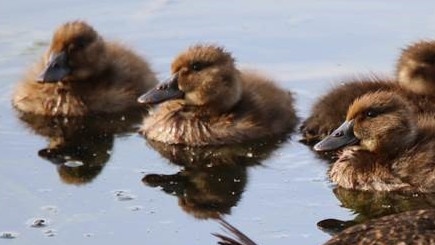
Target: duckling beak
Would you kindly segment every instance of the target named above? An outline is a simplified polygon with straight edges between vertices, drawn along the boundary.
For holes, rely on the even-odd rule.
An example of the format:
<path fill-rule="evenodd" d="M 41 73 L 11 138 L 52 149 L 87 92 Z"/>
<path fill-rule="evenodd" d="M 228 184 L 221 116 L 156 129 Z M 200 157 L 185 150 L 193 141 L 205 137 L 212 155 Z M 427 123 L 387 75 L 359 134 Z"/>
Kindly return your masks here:
<path fill-rule="evenodd" d="M 356 144 L 360 140 L 354 135 L 353 130 L 354 122 L 355 121 L 351 120 L 345 122 L 338 128 L 328 136 L 314 146 L 314 150 L 317 151 L 330 151 L 338 149 L 344 146 Z"/>
<path fill-rule="evenodd" d="M 43 71 L 39 76 L 37 79 L 37 82 L 44 83 L 52 83 L 60 81 L 64 79 L 70 73 L 70 69 L 68 65 L 67 58 L 67 54 L 63 51 L 59 53 L 54 53 L 50 54 L 49 59 L 44 70 Z"/>
<path fill-rule="evenodd" d="M 165 101 L 175 99 L 179 99 L 184 97 L 184 92 L 180 91 L 178 87 L 178 74 L 174 74 L 172 77 L 163 83 L 160 84 L 143 95 L 138 98 L 138 102 L 140 103 L 151 104 L 156 104 L 161 103 Z"/>

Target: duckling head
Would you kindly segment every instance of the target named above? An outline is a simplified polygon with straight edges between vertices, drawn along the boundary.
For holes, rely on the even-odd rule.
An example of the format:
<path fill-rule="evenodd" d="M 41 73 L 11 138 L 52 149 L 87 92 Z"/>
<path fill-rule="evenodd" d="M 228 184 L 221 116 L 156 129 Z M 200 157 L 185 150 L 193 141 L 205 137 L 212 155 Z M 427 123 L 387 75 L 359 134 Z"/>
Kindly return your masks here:
<path fill-rule="evenodd" d="M 397 65 L 397 76 L 400 84 L 404 87 L 416 93 L 427 95 L 433 95 L 435 92 L 435 42 L 422 41 L 412 45 L 405 49 L 403 51 Z"/>
<path fill-rule="evenodd" d="M 169 80 L 146 93 L 137 99 L 140 103 L 153 104 L 157 104 L 166 101 L 176 99 L 180 100 L 186 106 L 200 108 L 211 113 L 221 113 L 226 111 L 236 104 L 240 99 L 242 92 L 241 84 L 239 76 L 239 72 L 235 67 L 234 60 L 229 52 L 225 51 L 222 47 L 211 45 L 196 45 L 189 48 L 175 59 L 172 64 L 172 76 Z"/>
<path fill-rule="evenodd" d="M 97 71 L 102 69 L 104 57 L 102 57 L 104 47 L 102 38 L 98 34 L 90 25 L 82 21 L 74 21 L 68 22 L 60 26 L 54 33 L 51 44 L 44 58 L 45 65 L 44 69 L 36 80 L 41 83 L 49 83 L 75 81 L 85 81 Z M 102 61 L 96 62 L 96 57 Z"/>
<path fill-rule="evenodd" d="M 390 155 L 394 154 L 402 149 L 415 139 L 416 135 L 416 117 L 412 106 L 402 97 L 392 92 L 381 91 L 367 94 L 355 100 L 349 108 L 345 122 L 329 136 L 314 146 L 315 151 L 326 151 L 335 150 L 348 145 L 356 145 L 361 149 L 376 153 L 382 153 Z"/>

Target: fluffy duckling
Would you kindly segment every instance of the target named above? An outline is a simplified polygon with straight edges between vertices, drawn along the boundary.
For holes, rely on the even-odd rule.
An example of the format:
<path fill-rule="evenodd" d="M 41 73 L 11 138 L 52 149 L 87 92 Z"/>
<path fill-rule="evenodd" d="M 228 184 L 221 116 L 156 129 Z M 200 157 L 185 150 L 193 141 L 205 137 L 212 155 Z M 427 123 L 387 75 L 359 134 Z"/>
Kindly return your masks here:
<path fill-rule="evenodd" d="M 304 121 L 300 129 L 303 135 L 303 142 L 309 144 L 316 143 L 331 133 L 334 129 L 338 127 L 345 118 L 347 110 L 353 100 L 369 92 L 375 92 L 379 90 L 388 91 L 394 91 L 401 94 L 411 100 L 417 108 L 419 112 L 435 112 L 435 42 L 418 42 L 403 50 L 397 64 L 395 80 L 378 78 L 364 79 L 360 81 L 351 81 L 328 92 L 315 103 L 312 109 L 311 116 Z"/>
<path fill-rule="evenodd" d="M 410 102 L 401 96 L 393 92 L 381 91 L 367 94 L 355 100 L 348 110 L 346 121 L 330 135 L 314 146 L 315 151 L 325 151 L 334 150 L 345 147 L 329 171 L 329 176 L 333 182 L 342 187 L 350 189 L 381 191 L 391 191 L 396 190 L 416 192 L 435 192 L 435 118 L 433 114 L 418 117 Z"/>
<path fill-rule="evenodd" d="M 235 143 L 281 135 L 288 133 L 293 129 L 297 122 L 291 93 L 280 89 L 268 79 L 251 72 L 241 72 L 235 66 L 235 62 L 230 53 L 220 47 L 212 45 L 197 45 L 191 47 L 176 58 L 172 64 L 172 77 L 165 83 L 156 87 L 139 98 L 139 102 L 149 104 L 160 104 L 150 116 L 145 118 L 140 132 L 148 139 L 170 144 L 181 144 L 198 146 L 205 145 L 218 145 Z"/>
<path fill-rule="evenodd" d="M 43 58 L 34 68 L 30 70 L 15 90 L 12 101 L 15 108 L 22 112 L 50 116 L 81 116 L 93 113 L 115 113 L 134 108 L 138 108 L 137 97 L 156 84 L 156 79 L 147 62 L 129 50 L 119 44 L 105 41 L 91 26 L 82 21 L 73 21 L 61 25 L 55 32 L 50 46 Z"/>
<path fill-rule="evenodd" d="M 302 135 L 302 142 L 310 145 L 318 142 L 327 136 L 345 120 L 347 111 L 349 107 L 355 99 L 369 92 L 375 92 L 379 90 L 392 90 L 396 85 L 393 80 L 376 77 L 367 77 L 369 78 L 355 79 L 348 81 L 343 84 L 332 89 L 316 101 L 311 110 L 311 114 L 302 124 L 300 128 Z"/>
<path fill-rule="evenodd" d="M 406 244 L 410 245 L 415 244 L 435 244 L 435 209 L 430 209 L 428 210 L 424 210 L 410 211 L 398 214 L 395 214 L 372 220 L 365 223 L 348 228 L 335 236 L 325 243 L 325 245 L 342 245 L 353 244 L 357 245 L 368 244 Z"/>

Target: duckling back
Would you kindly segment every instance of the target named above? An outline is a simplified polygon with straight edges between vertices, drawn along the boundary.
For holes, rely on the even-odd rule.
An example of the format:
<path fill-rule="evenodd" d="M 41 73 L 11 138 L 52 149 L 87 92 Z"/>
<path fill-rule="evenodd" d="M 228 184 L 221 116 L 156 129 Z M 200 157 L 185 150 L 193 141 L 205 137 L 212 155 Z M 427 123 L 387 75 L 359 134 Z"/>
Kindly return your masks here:
<path fill-rule="evenodd" d="M 357 245 L 368 244 L 406 244 L 410 245 L 425 244 L 435 244 L 435 210 L 424 210 L 410 211 L 398 214 L 390 215 L 351 227 L 336 235 L 324 244 L 326 245 L 344 245 L 353 244 Z"/>

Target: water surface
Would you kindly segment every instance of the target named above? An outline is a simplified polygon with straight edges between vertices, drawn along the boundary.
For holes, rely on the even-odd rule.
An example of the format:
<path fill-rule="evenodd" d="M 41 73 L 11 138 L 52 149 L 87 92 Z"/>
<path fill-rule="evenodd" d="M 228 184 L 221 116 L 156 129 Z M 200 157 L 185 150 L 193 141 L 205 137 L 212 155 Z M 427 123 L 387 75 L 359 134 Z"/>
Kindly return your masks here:
<path fill-rule="evenodd" d="M 92 130 L 78 133 L 62 129 L 65 122 L 42 122 L 42 125 L 52 125 L 54 129 L 36 130 L 20 120 L 10 105 L 10 95 L 14 85 L 25 71 L 47 48 L 54 28 L 67 20 L 83 19 L 92 24 L 104 37 L 121 41 L 148 59 L 161 79 L 167 78 L 171 60 L 179 52 L 195 42 L 209 42 L 221 44 L 234 53 L 240 67 L 257 69 L 271 76 L 284 88 L 294 92 L 297 100 L 298 115 L 302 118 L 306 117 L 314 100 L 334 84 L 349 76 L 373 72 L 391 75 L 401 48 L 416 40 L 434 38 L 435 29 L 434 2 L 430 1 L 345 1 L 252 1 L 244 0 L 213 2 L 189 0 L 185 1 L 156 0 L 138 1 L 86 1 L 19 0 L 2 2 L 0 10 L 0 139 L 0 232 L 11 232 L 18 237 L 14 239 L 2 239 L 1 243 L 22 244 L 216 244 L 216 239 L 209 233 L 220 232 L 222 228 L 211 217 L 213 212 L 194 212 L 194 203 L 202 200 L 182 199 L 186 192 L 193 198 L 217 201 L 225 200 L 225 219 L 243 231 L 260 244 L 321 244 L 331 236 L 317 228 L 316 223 L 329 218 L 344 220 L 360 219 L 377 213 L 374 209 L 360 208 L 359 203 L 379 204 L 380 208 L 400 210 L 402 206 L 396 202 L 408 198 L 376 197 L 336 190 L 326 179 L 327 162 L 318 158 L 305 146 L 299 143 L 297 134 L 246 167 L 226 166 L 203 170 L 186 170 L 172 163 L 159 152 L 160 148 L 146 143 L 144 139 L 128 128 L 107 132 L 91 123 Z M 65 136 L 72 147 L 68 160 L 48 149 L 54 145 L 62 144 Z M 91 168 L 82 173 L 74 156 L 85 160 Z M 210 192 L 203 192 L 193 184 L 203 183 Z M 250 152 L 240 150 L 245 154 L 243 162 L 251 157 Z M 228 190 L 235 194 L 228 196 Z"/>

